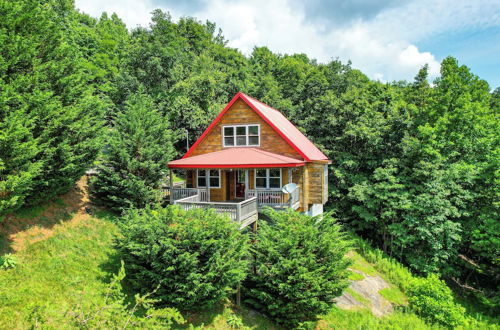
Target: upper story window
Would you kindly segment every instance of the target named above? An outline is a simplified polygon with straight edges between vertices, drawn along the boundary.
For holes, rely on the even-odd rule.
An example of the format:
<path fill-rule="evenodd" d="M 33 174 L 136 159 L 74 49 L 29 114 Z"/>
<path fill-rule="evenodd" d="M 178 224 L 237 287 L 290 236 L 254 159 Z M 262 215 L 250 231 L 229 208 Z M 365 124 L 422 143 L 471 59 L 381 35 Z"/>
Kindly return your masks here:
<path fill-rule="evenodd" d="M 233 125 L 231 126 L 223 126 L 223 141 L 224 147 L 241 146 L 260 146 L 260 125 Z"/>

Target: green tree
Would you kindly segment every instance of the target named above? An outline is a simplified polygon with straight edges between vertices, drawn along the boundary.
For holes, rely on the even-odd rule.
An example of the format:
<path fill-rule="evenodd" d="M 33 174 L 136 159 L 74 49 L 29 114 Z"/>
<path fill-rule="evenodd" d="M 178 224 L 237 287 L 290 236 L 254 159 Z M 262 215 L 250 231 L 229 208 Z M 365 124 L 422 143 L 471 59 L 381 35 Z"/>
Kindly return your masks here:
<path fill-rule="evenodd" d="M 73 27 L 75 12 L 71 1 L 27 1 L 0 1 L 0 84 L 0 150 L 0 214 L 17 208 L 26 202 L 33 204 L 67 191 L 92 163 L 101 147 L 102 118 L 103 106 L 86 71 L 88 64 L 74 40 L 75 34 Z"/>
<path fill-rule="evenodd" d="M 333 304 L 333 299 L 341 294 L 348 285 L 347 277 L 348 273 L 347 268 L 351 262 L 345 257 L 350 244 L 339 226 L 330 215 L 326 215 L 322 218 L 305 216 L 293 211 L 280 212 L 267 210 L 266 214 L 270 219 L 270 223 L 262 222 L 255 238 L 253 266 L 254 271 L 249 275 L 245 285 L 245 301 L 252 306 L 264 312 L 280 323 L 290 326 L 295 326 L 300 323 L 315 320 L 318 314 L 327 312 Z"/>
<path fill-rule="evenodd" d="M 107 206 L 117 212 L 130 207 L 140 208 L 158 203 L 162 197 L 160 187 L 166 176 L 165 170 L 167 162 L 172 159 L 174 152 L 172 145 L 173 138 L 168 121 L 159 114 L 150 98 L 143 94 L 137 94 L 131 96 L 126 103 L 126 107 L 123 113 L 119 113 L 109 133 L 108 144 L 105 149 L 102 163 L 98 168 L 99 173 L 91 180 L 91 193 L 96 203 Z"/>
<path fill-rule="evenodd" d="M 186 212 L 174 206 L 152 210 L 148 209 L 140 211 L 133 210 L 126 215 L 122 222 L 123 237 L 118 240 L 118 247 L 123 254 L 129 281 L 140 292 L 153 292 L 152 297 L 167 305 L 174 306 L 182 310 L 190 310 L 213 306 L 229 296 L 241 281 L 245 278 L 248 266 L 248 237 L 241 232 L 237 225 L 224 216 L 211 211 L 197 209 Z"/>

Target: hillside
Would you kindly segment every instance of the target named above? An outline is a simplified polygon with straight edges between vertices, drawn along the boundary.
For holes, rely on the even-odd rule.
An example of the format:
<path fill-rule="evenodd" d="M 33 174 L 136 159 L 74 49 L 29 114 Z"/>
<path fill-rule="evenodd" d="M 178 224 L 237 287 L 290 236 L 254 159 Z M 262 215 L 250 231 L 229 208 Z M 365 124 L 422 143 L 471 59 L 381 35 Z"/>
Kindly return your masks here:
<path fill-rule="evenodd" d="M 22 329 L 35 325 L 53 328 L 82 326 L 82 321 L 105 306 L 112 275 L 118 273 L 120 266 L 120 257 L 114 247 L 112 240 L 120 234 L 114 217 L 100 210 L 91 215 L 87 214 L 85 207 L 89 205 L 84 177 L 70 192 L 42 206 L 25 210 L 9 217 L 9 227 L 4 223 L 1 228 L 2 248 L 4 252 L 10 250 L 17 261 L 17 267 L 7 270 L 0 270 L 0 287 L 10 289 L 0 291 L 0 328 Z M 337 307 L 318 321 L 317 329 L 346 328 L 432 328 L 414 314 L 403 311 L 408 298 L 391 280 L 396 274 L 381 271 L 381 263 L 369 263 L 360 252 L 366 251 L 366 245 L 357 251 L 352 250 L 350 256 L 354 262 L 351 268 L 351 285 L 337 301 Z M 237 324 L 254 329 L 280 329 L 273 322 L 262 315 L 244 306 L 238 307 L 228 302 L 225 306 L 200 313 L 184 313 L 187 323 L 179 327 L 184 328 L 190 324 L 209 329 L 230 329 Z M 124 286 L 126 297 L 122 303 L 131 302 L 133 294 Z"/>

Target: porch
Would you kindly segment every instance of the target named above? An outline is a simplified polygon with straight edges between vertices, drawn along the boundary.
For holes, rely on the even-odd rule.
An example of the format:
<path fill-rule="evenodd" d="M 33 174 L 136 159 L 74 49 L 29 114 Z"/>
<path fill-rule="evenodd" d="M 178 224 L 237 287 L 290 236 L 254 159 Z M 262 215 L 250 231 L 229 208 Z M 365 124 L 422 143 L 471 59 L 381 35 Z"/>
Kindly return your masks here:
<path fill-rule="evenodd" d="M 279 210 L 290 208 L 297 210 L 300 206 L 300 186 L 291 193 L 286 193 L 279 189 L 244 189 L 244 198 L 235 198 L 230 200 L 222 201 L 213 200 L 210 195 L 210 189 L 202 188 L 187 188 L 176 186 L 172 188 L 169 187 L 165 188 L 165 196 L 169 197 L 170 203 L 176 205 L 185 210 L 195 209 L 199 208 L 212 209 L 219 213 L 228 215 L 231 220 L 239 224 L 240 228 L 244 228 L 257 220 L 259 211 L 266 206 Z"/>
<path fill-rule="evenodd" d="M 181 159 L 169 162 L 170 174 L 173 178 L 173 169 L 179 175 L 185 178 L 185 185 L 176 187 L 172 182 L 166 192 L 171 204 L 175 204 L 185 209 L 200 208 L 213 208 L 219 213 L 227 213 L 232 220 L 244 227 L 253 221 L 252 220 L 263 207 L 268 206 L 275 209 L 282 209 L 291 208 L 297 211 L 301 206 L 301 187 L 303 179 L 303 161 L 255 148 L 229 148 L 223 150 Z M 289 189 L 284 189 L 285 185 Z"/>

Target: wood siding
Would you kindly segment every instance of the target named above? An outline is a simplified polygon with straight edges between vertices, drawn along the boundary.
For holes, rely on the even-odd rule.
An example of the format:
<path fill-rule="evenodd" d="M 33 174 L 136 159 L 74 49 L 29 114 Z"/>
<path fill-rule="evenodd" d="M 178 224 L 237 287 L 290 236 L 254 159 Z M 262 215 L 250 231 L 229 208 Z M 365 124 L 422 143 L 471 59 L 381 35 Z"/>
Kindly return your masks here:
<path fill-rule="evenodd" d="M 260 124 L 260 148 L 267 151 L 283 155 L 297 159 L 303 159 L 299 153 L 294 149 L 268 124 L 252 109 L 242 100 L 238 100 L 228 110 L 218 123 L 193 151 L 191 156 L 194 156 L 221 150 L 224 149 L 222 141 L 222 127 L 225 125 L 252 124 Z"/>
<path fill-rule="evenodd" d="M 222 127 L 226 125 L 256 124 L 260 125 L 260 148 L 267 151 L 283 155 L 297 159 L 303 159 L 300 154 L 296 151 L 268 124 L 252 109 L 243 100 L 237 100 L 203 140 L 198 145 L 193 151 L 191 156 L 194 156 L 217 151 L 224 149 L 222 138 Z M 319 162 L 308 162 L 305 166 L 292 169 L 292 182 L 301 186 L 301 196 L 300 211 L 307 211 L 310 204 L 325 204 L 328 196 L 326 192 L 324 170 L 325 162 L 317 161 Z M 221 169 L 221 183 L 220 188 L 210 188 L 210 196 L 212 201 L 228 201 L 227 180 L 230 179 L 229 192 L 229 199 L 233 201 L 236 197 L 235 185 L 236 181 L 236 168 L 232 171 Z M 186 179 L 188 186 L 197 187 L 196 170 L 186 172 Z M 253 167 L 248 170 L 248 189 L 255 189 L 255 173 Z M 289 168 L 282 168 L 282 176 L 281 185 L 288 184 Z M 245 147 L 240 147 L 242 152 L 244 152 Z M 226 173 L 230 173 L 228 178 Z"/>
<path fill-rule="evenodd" d="M 327 195 L 324 188 L 325 183 L 324 180 L 324 170 L 325 164 L 321 163 L 316 163 L 307 163 L 306 166 L 308 174 L 308 186 L 309 184 L 308 193 L 308 204 L 322 204 L 326 203 L 327 199 Z"/>

